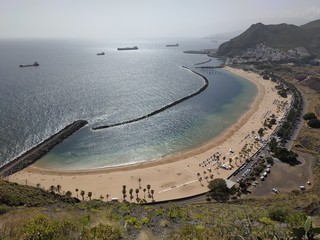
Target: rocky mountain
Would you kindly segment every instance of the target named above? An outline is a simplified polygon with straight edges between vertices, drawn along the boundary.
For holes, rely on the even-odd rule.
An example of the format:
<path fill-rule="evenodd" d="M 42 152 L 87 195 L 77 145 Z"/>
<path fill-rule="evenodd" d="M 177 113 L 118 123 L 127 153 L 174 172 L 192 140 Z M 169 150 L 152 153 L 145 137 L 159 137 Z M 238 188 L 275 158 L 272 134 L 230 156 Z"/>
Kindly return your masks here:
<path fill-rule="evenodd" d="M 261 23 L 254 24 L 248 29 L 244 32 L 238 36 L 220 45 L 217 54 L 221 56 L 225 56 L 232 57 L 241 53 L 249 48 L 253 48 L 260 43 L 264 43 L 268 46 L 273 48 L 277 48 L 282 50 L 295 49 L 293 48 L 303 47 L 312 54 L 320 55 L 320 20 L 316 20 L 300 26 L 298 26 L 289 24 L 265 25 Z"/>

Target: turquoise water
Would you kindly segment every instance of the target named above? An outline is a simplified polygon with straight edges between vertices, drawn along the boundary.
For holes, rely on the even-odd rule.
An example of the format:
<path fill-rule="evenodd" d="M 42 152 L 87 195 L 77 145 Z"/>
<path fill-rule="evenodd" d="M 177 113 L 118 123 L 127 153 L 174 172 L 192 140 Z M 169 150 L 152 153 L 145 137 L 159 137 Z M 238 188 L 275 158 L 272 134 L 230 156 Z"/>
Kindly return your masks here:
<path fill-rule="evenodd" d="M 222 69 L 207 71 L 195 68 L 195 64 L 206 61 L 208 57 L 204 55 L 193 55 L 183 54 L 182 50 L 214 48 L 213 43 L 203 40 L 174 40 L 181 45 L 177 48 L 165 48 L 168 40 L 140 40 L 119 42 L 57 41 L 22 41 L 0 42 L 0 49 L 2 53 L 0 64 L 0 84 L 5 87 L 0 88 L 1 126 L 0 151 L 2 163 L 7 162 L 75 120 L 80 119 L 88 120 L 89 124 L 57 146 L 48 154 L 35 164 L 46 168 L 69 169 L 85 169 L 134 163 L 156 159 L 204 144 L 235 122 L 249 107 L 257 92 L 254 84 L 235 76 Z M 149 113 L 198 90 L 203 84 L 203 79 L 197 75 L 180 67 L 186 66 L 206 76 L 210 82 L 208 88 L 200 94 L 163 112 L 138 122 L 94 132 L 91 127 L 126 121 Z M 40 67 L 20 69 L 16 66 L 38 60 Z M 138 45 L 139 51 L 116 51 L 117 47 L 123 47 Z M 206 65 L 217 65 L 221 63 L 217 58 Z M 106 56 L 96 56 L 96 52 L 106 51 Z"/>

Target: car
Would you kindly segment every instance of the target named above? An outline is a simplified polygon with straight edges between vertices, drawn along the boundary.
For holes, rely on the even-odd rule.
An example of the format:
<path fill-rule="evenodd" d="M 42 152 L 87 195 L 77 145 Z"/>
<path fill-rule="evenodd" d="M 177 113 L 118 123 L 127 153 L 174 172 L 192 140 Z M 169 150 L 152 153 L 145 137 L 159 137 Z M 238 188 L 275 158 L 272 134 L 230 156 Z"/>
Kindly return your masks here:
<path fill-rule="evenodd" d="M 264 176 L 261 176 L 260 178 L 263 182 L 265 178 L 264 177 Z"/>
<path fill-rule="evenodd" d="M 274 193 L 278 193 L 280 191 L 278 189 L 274 188 L 272 188 L 272 190 Z"/>

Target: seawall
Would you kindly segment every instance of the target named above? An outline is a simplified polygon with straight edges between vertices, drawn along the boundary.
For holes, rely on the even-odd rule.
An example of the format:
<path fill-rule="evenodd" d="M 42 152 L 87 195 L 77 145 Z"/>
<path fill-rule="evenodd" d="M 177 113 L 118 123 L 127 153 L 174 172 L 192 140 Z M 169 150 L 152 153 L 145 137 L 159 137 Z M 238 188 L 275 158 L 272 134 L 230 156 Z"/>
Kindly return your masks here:
<path fill-rule="evenodd" d="M 84 126 L 89 122 L 82 120 L 78 120 L 68 125 L 64 128 L 58 132 L 29 150 L 11 161 L 0 168 L 0 177 L 5 177 L 10 175 L 34 163 L 35 162 L 47 153 L 54 147 L 65 139 Z"/>
<path fill-rule="evenodd" d="M 161 108 L 143 116 L 130 120 L 113 124 L 109 125 L 105 125 L 91 128 L 94 130 L 97 130 L 109 128 L 123 125 L 139 121 L 143 119 L 147 118 L 164 111 L 167 109 L 172 107 L 193 97 L 199 94 L 205 90 L 208 87 L 209 83 L 208 79 L 203 75 L 192 70 L 184 66 L 181 66 L 184 68 L 202 77 L 204 81 L 204 85 L 201 88 L 195 92 L 186 96 L 167 105 Z"/>

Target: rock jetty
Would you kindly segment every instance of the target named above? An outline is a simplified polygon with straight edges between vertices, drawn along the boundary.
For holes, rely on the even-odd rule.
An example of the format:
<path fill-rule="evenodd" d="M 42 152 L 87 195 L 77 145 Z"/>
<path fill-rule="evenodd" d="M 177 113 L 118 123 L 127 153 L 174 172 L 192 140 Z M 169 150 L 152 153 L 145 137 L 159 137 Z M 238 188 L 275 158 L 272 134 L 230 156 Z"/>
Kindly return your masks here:
<path fill-rule="evenodd" d="M 167 109 L 172 107 L 195 96 L 199 94 L 205 90 L 208 87 L 209 83 L 208 79 L 203 75 L 192 70 L 184 66 L 181 66 L 184 68 L 202 77 L 204 81 L 204 84 L 200 89 L 193 93 L 184 97 L 165 106 L 161 108 L 143 116 L 130 120 L 113 124 L 109 125 L 105 125 L 91 128 L 94 130 L 99 130 L 123 125 L 139 121 L 143 119 L 147 118 L 164 111 Z"/>
<path fill-rule="evenodd" d="M 47 153 L 54 147 L 65 139 L 84 126 L 89 122 L 82 120 L 78 120 L 68 125 L 64 128 L 58 132 L 31 149 L 16 158 L 0 168 L 0 177 L 5 177 L 17 172 L 26 167 L 34 163 L 35 162 Z"/>

